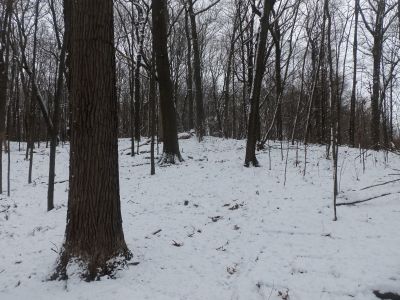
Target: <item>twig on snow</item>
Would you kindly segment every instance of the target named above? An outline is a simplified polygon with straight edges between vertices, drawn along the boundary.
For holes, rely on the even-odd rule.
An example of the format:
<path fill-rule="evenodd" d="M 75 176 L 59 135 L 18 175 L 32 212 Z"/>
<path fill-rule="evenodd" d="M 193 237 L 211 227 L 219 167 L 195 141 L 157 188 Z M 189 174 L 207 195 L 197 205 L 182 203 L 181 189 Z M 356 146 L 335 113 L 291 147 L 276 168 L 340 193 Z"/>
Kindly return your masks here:
<path fill-rule="evenodd" d="M 350 202 L 347 202 L 337 203 L 336 206 L 346 206 L 344 205 L 350 206 L 361 203 L 369 201 L 375 199 L 390 195 L 395 194 L 399 194 L 400 192 L 395 192 L 397 193 L 385 193 L 377 196 L 371 197 L 367 199 Z"/>

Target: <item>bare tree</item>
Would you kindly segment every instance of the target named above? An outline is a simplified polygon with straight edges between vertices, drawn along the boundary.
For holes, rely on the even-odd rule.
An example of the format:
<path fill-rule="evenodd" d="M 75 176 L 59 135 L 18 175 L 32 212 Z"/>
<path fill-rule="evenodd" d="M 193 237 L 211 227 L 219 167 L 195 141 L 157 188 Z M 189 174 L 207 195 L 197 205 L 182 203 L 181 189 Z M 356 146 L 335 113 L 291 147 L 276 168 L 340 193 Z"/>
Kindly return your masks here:
<path fill-rule="evenodd" d="M 50 151 L 49 174 L 48 193 L 47 208 L 48 212 L 54 208 L 54 192 L 55 170 L 56 149 L 58 142 L 58 138 L 60 118 L 60 111 L 61 99 L 63 92 L 64 83 L 65 63 L 66 50 L 65 43 L 65 34 L 61 39 L 60 34 L 60 30 L 57 21 L 56 13 L 55 9 L 54 0 L 50 0 L 50 7 L 52 15 L 54 30 L 59 49 L 60 51 L 58 67 L 58 76 L 57 80 L 55 93 L 54 98 L 54 107 L 52 121 L 53 126 L 50 132 Z"/>
<path fill-rule="evenodd" d="M 169 60 L 167 46 L 167 6 L 165 0 L 153 0 L 153 13 L 152 17 L 153 33 L 153 45 L 156 59 L 156 69 L 157 73 L 160 98 L 160 103 L 163 138 L 163 155 L 160 160 L 160 164 L 166 164 L 175 163 L 175 160 L 182 161 L 182 158 L 180 153 L 177 135 L 176 109 L 173 100 L 173 90 L 169 66 Z"/>
<path fill-rule="evenodd" d="M 257 121 L 259 113 L 259 103 L 262 80 L 265 68 L 266 46 L 268 27 L 269 29 L 269 20 L 272 9 L 275 2 L 274 0 L 264 0 L 262 14 L 260 19 L 260 23 L 256 59 L 254 78 L 250 99 L 251 106 L 248 124 L 248 129 L 245 161 L 244 165 L 248 167 L 249 165 L 259 166 L 259 164 L 255 154 L 257 137 Z"/>
<path fill-rule="evenodd" d="M 191 26 L 191 32 L 193 52 L 193 71 L 195 87 L 196 116 L 196 127 L 197 135 L 200 142 L 203 138 L 204 134 L 204 118 L 203 95 L 203 91 L 201 73 L 201 65 L 200 54 L 199 41 L 196 22 L 196 17 L 193 6 L 193 0 L 188 0 L 188 12 L 190 20 Z"/>
<path fill-rule="evenodd" d="M 358 29 L 359 7 L 359 0 L 355 0 L 354 15 L 354 20 L 353 55 L 353 73 L 352 90 L 350 104 L 350 112 L 349 135 L 349 141 L 351 146 L 355 147 L 355 112 L 356 100 L 357 86 L 357 64 L 358 42 Z"/>
<path fill-rule="evenodd" d="M 0 21 L 0 193 L 3 193 L 2 180 L 2 146 L 5 141 L 6 133 L 5 131 L 6 127 L 6 111 L 8 91 L 8 87 L 9 49 L 9 34 L 12 11 L 12 7 L 13 1 L 9 0 L 3 2 L 1 6 L 2 11 L 0 11 L 2 18 Z"/>
<path fill-rule="evenodd" d="M 372 147 L 378 150 L 380 147 L 380 113 L 379 106 L 381 78 L 381 63 L 384 39 L 385 34 L 388 29 L 395 18 L 391 16 L 385 25 L 385 18 L 398 4 L 395 2 L 389 5 L 386 0 L 378 0 L 374 2 L 368 2 L 369 7 L 369 11 L 373 14 L 374 20 L 373 24 L 370 23 L 365 16 L 364 9 L 360 6 L 359 11 L 366 29 L 372 36 L 373 40 L 373 44 L 371 52 L 373 59 L 372 91 L 371 100 L 371 108 L 372 114 L 371 129 Z"/>

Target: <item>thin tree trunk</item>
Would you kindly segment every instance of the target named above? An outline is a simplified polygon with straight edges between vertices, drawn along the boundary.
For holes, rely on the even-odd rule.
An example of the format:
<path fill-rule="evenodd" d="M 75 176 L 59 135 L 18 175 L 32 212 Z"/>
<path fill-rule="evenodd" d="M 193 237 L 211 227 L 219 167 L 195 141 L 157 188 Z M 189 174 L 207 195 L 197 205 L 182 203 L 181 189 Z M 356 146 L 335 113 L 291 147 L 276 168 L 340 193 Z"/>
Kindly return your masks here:
<path fill-rule="evenodd" d="M 245 166 L 259 166 L 259 164 L 255 154 L 257 138 L 257 121 L 259 118 L 259 101 L 263 75 L 265 70 L 267 33 L 269 25 L 269 19 L 272 8 L 275 2 L 274 0 L 264 0 L 263 12 L 260 21 L 259 39 L 257 49 L 255 72 L 250 99 L 251 107 L 248 126 L 248 134 L 246 147 Z"/>
<path fill-rule="evenodd" d="M 292 130 L 291 138 L 291 142 L 293 146 L 294 144 L 295 136 L 295 132 L 297 128 L 298 119 L 300 111 L 300 106 L 302 102 L 303 98 L 304 88 L 305 65 L 307 56 L 308 55 L 309 45 L 309 41 L 308 39 L 306 49 L 303 58 L 301 74 L 301 86 L 297 104 L 296 108 L 296 112 Z"/>
<path fill-rule="evenodd" d="M 231 36 L 227 62 L 227 67 L 225 75 L 224 90 L 224 134 L 225 138 L 232 137 L 233 128 L 230 128 L 229 108 L 230 102 L 231 104 L 230 98 L 230 84 L 232 72 L 232 68 L 235 46 L 236 34 L 238 18 L 238 13 L 236 13 L 233 26 L 232 34 Z M 234 103 L 231 105 L 234 106 Z"/>
<path fill-rule="evenodd" d="M 155 175 L 155 167 L 154 146 L 154 142 L 156 119 L 155 112 L 156 114 L 156 92 L 155 69 L 155 59 L 154 48 L 152 51 L 152 59 L 150 75 L 149 94 L 150 116 L 150 127 L 151 143 L 150 147 L 151 171 L 151 175 Z"/>
<path fill-rule="evenodd" d="M 193 61 L 194 81 L 196 89 L 195 91 L 196 109 L 196 124 L 197 134 L 199 141 L 202 141 L 204 134 L 204 114 L 203 97 L 203 93 L 201 73 L 201 63 L 200 50 L 198 36 L 195 14 L 193 8 L 193 0 L 188 0 L 188 11 L 191 24 L 192 43 L 193 49 Z"/>
<path fill-rule="evenodd" d="M 350 113 L 349 136 L 349 141 L 351 146 L 355 148 L 355 106 L 356 102 L 357 82 L 357 68 L 358 38 L 358 28 L 359 6 L 359 0 L 355 0 L 355 19 L 354 30 L 353 53 L 353 72 L 352 91 L 350 103 Z"/>
<path fill-rule="evenodd" d="M 338 149 L 337 145 L 338 137 L 338 124 L 337 107 L 336 107 L 338 99 L 336 90 L 337 88 L 337 83 L 334 78 L 333 61 L 332 54 L 331 35 L 332 23 L 328 0 L 324 0 L 324 9 L 327 21 L 327 49 L 328 53 L 329 75 L 329 98 L 331 118 L 331 142 L 332 150 L 333 172 L 333 195 L 334 221 L 337 221 L 336 202 L 338 191 L 338 180 L 337 176 L 338 174 L 337 170 L 338 158 Z"/>
<path fill-rule="evenodd" d="M 60 54 L 58 66 L 58 75 L 56 84 L 56 88 L 54 98 L 54 107 L 52 120 L 53 126 L 52 130 L 50 130 L 50 151 L 49 172 L 49 176 L 47 204 L 47 210 L 49 211 L 54 208 L 54 193 L 55 171 L 56 149 L 58 143 L 58 139 L 61 108 L 61 99 L 63 91 L 65 69 L 66 43 L 65 41 L 66 37 L 65 33 L 62 42 L 58 36 L 57 40 L 60 44 L 58 45 L 60 49 Z M 51 8 L 55 32 L 58 34 L 58 30 L 56 14 L 54 7 L 54 2 L 52 0 L 51 4 Z"/>
<path fill-rule="evenodd" d="M 10 25 L 12 10 L 12 5 L 13 1 L 9 0 L 5 3 L 6 7 L 5 8 L 4 19 L 0 21 L 2 24 L 0 25 L 1 29 L 0 34 L 0 193 L 3 193 L 2 176 L 3 171 L 2 164 L 2 152 L 3 142 L 5 142 L 6 134 L 6 112 L 8 84 L 8 76 L 9 54 L 9 35 Z"/>
<path fill-rule="evenodd" d="M 29 113 L 30 114 L 29 121 L 30 119 L 29 126 L 29 138 L 28 145 L 29 159 L 28 182 L 29 184 L 32 183 L 33 155 L 34 143 L 35 131 L 35 127 L 36 99 L 36 95 L 34 91 L 33 92 L 36 78 L 36 66 L 37 44 L 37 38 L 39 11 L 39 7 L 40 1 L 36 0 L 35 7 L 35 13 L 33 45 L 33 56 L 32 65 L 31 84 L 32 90 L 30 102 L 30 106 Z"/>
<path fill-rule="evenodd" d="M 188 124 L 189 130 L 194 129 L 194 119 L 193 94 L 193 82 L 192 59 L 192 46 L 189 27 L 189 16 L 187 10 L 185 10 L 185 31 L 187 43 L 187 90 L 188 110 Z"/>
<path fill-rule="evenodd" d="M 64 80 L 65 62 L 65 43 L 63 43 L 59 60 L 59 68 L 56 90 L 54 98 L 53 124 L 53 130 L 49 133 L 51 134 L 50 149 L 49 175 L 48 193 L 47 210 L 49 211 L 54 208 L 54 183 L 56 174 L 55 173 L 55 169 L 56 149 L 58 142 L 59 125 L 60 115 L 60 106 L 63 89 Z"/>
<path fill-rule="evenodd" d="M 275 55 L 275 70 L 276 92 L 277 105 L 276 120 L 276 127 L 277 137 L 280 142 L 283 138 L 282 117 L 282 102 L 281 100 L 283 96 L 283 87 L 281 69 L 281 34 L 278 22 L 276 21 L 274 25 L 274 33 Z"/>
<path fill-rule="evenodd" d="M 132 0 L 132 4 L 136 3 L 135 4 L 138 14 L 138 21 L 136 24 L 136 30 L 138 37 L 138 46 L 139 48 L 137 54 L 136 61 L 136 65 L 134 77 L 134 83 L 135 105 L 135 139 L 138 147 L 139 145 L 141 132 L 141 121 L 140 112 L 141 108 L 140 101 L 140 73 L 141 63 L 143 55 L 143 50 L 145 22 L 144 17 L 143 10 L 141 6 L 133 1 Z M 138 155 L 139 153 L 139 147 L 138 148 Z"/>

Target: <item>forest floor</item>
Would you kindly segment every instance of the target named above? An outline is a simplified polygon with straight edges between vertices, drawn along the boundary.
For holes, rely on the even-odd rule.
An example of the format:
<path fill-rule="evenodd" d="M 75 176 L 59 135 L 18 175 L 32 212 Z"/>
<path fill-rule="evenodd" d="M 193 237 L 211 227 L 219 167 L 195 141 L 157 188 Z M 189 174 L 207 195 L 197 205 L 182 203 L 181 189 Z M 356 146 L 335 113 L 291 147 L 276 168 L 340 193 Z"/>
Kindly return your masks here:
<path fill-rule="evenodd" d="M 120 178 L 123 224 L 126 242 L 134 255 L 132 262 L 137 262 L 118 272 L 115 280 L 106 278 L 90 283 L 83 282 L 72 270 L 68 281 L 46 281 L 54 268 L 65 230 L 68 182 L 68 147 L 59 148 L 57 153 L 55 210 L 46 213 L 47 181 L 49 153 L 44 144 L 34 152 L 33 184 L 27 185 L 28 162 L 24 160 L 24 150 L 18 151 L 17 144 L 12 144 L 11 161 L 11 197 L 0 196 L 0 299 L 188 299 L 266 299 L 302 300 L 325 299 L 377 299 L 372 291 L 400 293 L 400 157 L 390 153 L 385 163 L 384 154 L 371 151 L 365 152 L 365 172 L 357 149 L 339 148 L 339 202 L 352 202 L 390 193 L 385 196 L 352 206 L 338 206 L 338 221 L 333 221 L 332 193 L 333 187 L 331 161 L 325 159 L 325 146 L 312 146 L 308 148 L 307 169 L 304 177 L 304 148 L 299 149 L 299 165 L 295 165 L 295 149 L 290 149 L 287 167 L 287 178 L 284 186 L 285 163 L 278 143 L 271 143 L 271 154 L 266 150 L 259 153 L 260 168 L 244 168 L 245 141 L 229 140 L 207 137 L 204 142 L 198 143 L 195 138 L 180 141 L 184 162 L 177 165 L 156 168 L 156 175 L 150 176 L 149 145 L 141 146 L 142 155 L 130 157 L 129 140 L 120 140 Z M 6 155 L 3 155 L 3 168 L 7 166 Z"/>

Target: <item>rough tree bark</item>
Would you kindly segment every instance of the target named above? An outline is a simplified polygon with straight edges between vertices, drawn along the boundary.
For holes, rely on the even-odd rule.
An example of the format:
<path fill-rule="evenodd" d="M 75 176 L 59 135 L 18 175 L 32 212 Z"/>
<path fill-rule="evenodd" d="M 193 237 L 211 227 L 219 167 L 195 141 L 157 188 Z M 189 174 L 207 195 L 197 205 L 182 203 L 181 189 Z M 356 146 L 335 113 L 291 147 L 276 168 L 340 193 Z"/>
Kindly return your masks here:
<path fill-rule="evenodd" d="M 177 157 L 178 161 L 183 161 L 180 153 L 177 134 L 176 109 L 173 100 L 173 88 L 170 74 L 167 41 L 167 6 L 165 0 L 152 0 L 153 7 L 152 24 L 154 29 L 153 32 L 153 44 L 156 60 L 156 69 L 158 77 L 160 99 L 161 121 L 162 125 L 163 147 L 163 154 L 159 162 L 161 164 L 174 164 Z"/>
<path fill-rule="evenodd" d="M 122 225 L 119 190 L 118 151 L 118 133 L 115 56 L 114 47 L 113 0 L 98 1 L 94 0 L 84 0 L 76 1 L 66 0 L 70 10 L 67 14 L 69 18 L 69 66 L 71 121 L 70 166 L 67 222 L 63 247 L 57 271 L 52 278 L 65 278 L 68 262 L 75 258 L 82 262 L 84 270 L 83 275 L 86 280 L 94 280 L 103 275 L 112 273 L 118 265 L 122 264 L 132 256 L 125 243 Z"/>

